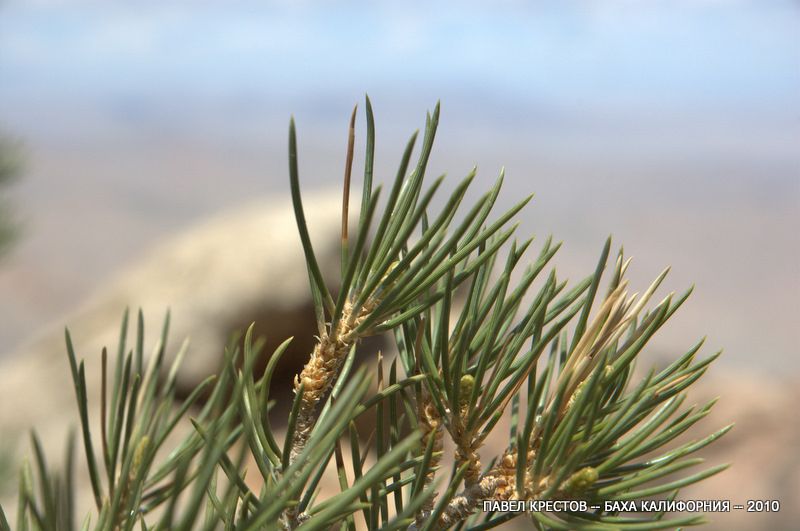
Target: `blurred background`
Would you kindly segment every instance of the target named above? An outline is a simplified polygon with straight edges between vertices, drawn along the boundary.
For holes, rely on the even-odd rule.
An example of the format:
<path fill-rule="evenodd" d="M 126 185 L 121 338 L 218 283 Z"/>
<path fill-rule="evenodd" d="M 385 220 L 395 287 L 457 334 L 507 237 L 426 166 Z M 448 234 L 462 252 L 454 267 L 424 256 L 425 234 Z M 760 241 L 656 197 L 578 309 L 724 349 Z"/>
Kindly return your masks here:
<path fill-rule="evenodd" d="M 164 237 L 258 197 L 283 198 L 288 191 L 286 135 L 289 116 L 295 115 L 299 133 L 301 171 L 306 187 L 339 185 L 343 168 L 347 120 L 354 104 L 370 94 L 377 119 L 377 179 L 385 181 L 393 175 L 407 136 L 424 125 L 425 111 L 442 101 L 442 118 L 430 172 L 448 171 L 450 184 L 478 165 L 477 191 L 486 187 L 506 168 L 502 208 L 533 191 L 537 198 L 523 213 L 522 232 L 565 241 L 556 262 L 562 276 L 577 279 L 590 272 L 607 235 L 634 257 L 631 278 L 641 288 L 667 264 L 673 267 L 667 286 L 677 291 L 696 285 L 694 296 L 653 344 L 656 352 L 673 357 L 707 334 L 707 353 L 723 347 L 722 370 L 785 380 L 797 372 L 800 279 L 800 5 L 797 1 L 731 0 L 524 2 L 408 2 L 395 6 L 382 2 L 74 2 L 6 0 L 0 3 L 0 130 L 18 140 L 25 164 L 19 180 L 5 191 L 19 229 L 19 240 L 0 265 L 0 357 L 7 355 L 45 324 L 56 321 Z"/>
<path fill-rule="evenodd" d="M 19 244 L 0 269 L 0 352 L 8 352 L 41 324 L 61 314 L 161 237 L 252 197 L 287 192 L 286 133 L 290 113 L 298 120 L 303 177 L 306 183 L 338 185 L 343 164 L 347 119 L 354 104 L 370 94 L 378 122 L 378 178 L 391 178 L 408 134 L 424 125 L 424 112 L 442 99 L 442 123 L 433 158 L 433 171 L 446 170 L 454 182 L 477 164 L 480 188 L 493 181 L 504 164 L 508 175 L 503 207 L 531 191 L 538 195 L 525 214 L 523 231 L 566 241 L 558 265 L 572 279 L 589 272 L 608 233 L 636 259 L 631 273 L 642 283 L 672 264 L 672 290 L 698 285 L 692 301 L 660 339 L 666 347 L 681 347 L 706 333 L 713 347 L 727 350 L 722 362 L 779 374 L 798 365 L 795 328 L 800 321 L 800 148 L 800 4 L 787 1 L 631 1 L 448 3 L 389 3 L 231 2 L 75 2 L 6 0 L 0 4 L 0 129 L 23 142 L 25 174 L 9 192 L 22 230 Z"/>

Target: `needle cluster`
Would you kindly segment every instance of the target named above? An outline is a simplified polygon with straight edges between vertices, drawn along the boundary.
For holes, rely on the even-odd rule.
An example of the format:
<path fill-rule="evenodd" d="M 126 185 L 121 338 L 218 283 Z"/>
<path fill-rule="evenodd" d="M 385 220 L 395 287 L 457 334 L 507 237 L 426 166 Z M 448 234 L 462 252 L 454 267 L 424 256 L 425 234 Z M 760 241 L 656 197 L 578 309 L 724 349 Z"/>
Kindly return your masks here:
<path fill-rule="evenodd" d="M 660 370 L 634 371 L 634 365 L 653 337 L 691 293 L 654 298 L 667 275 L 666 269 L 642 293 L 634 293 L 625 276 L 631 262 L 606 241 L 594 272 L 571 286 L 549 266 L 560 245 L 547 238 L 535 253 L 530 239 L 515 240 L 515 218 L 530 197 L 499 215 L 493 213 L 504 176 L 472 204 L 463 208 L 475 171 L 454 187 L 439 208 L 431 208 L 444 177 L 427 182 L 426 173 L 439 119 L 439 106 L 427 118 L 420 151 L 412 164 L 417 134 L 408 141 L 384 203 L 380 186 L 373 186 L 375 135 L 372 107 L 367 99 L 365 164 L 357 225 L 350 238 L 350 183 L 353 165 L 355 110 L 350 125 L 343 194 L 340 283 L 334 289 L 326 284 L 312 244 L 302 203 L 295 126 L 290 122 L 289 169 L 293 203 L 315 308 L 317 341 L 296 381 L 284 433 L 270 425 L 271 379 L 289 341 L 270 354 L 264 374 L 253 372 L 263 349 L 251 330 L 226 351 L 224 368 L 181 402 L 175 398 L 175 378 L 185 346 L 170 369 L 164 367 L 167 325 L 157 348 L 145 364 L 141 314 L 133 348 L 126 346 L 127 315 L 114 360 L 102 352 L 102 389 L 87 389 L 84 364 L 78 360 L 67 334 L 82 440 L 96 511 L 82 520 L 81 529 L 214 529 L 387 530 L 488 529 L 522 517 L 535 529 L 665 529 L 702 523 L 702 515 L 624 514 L 604 512 L 602 501 L 677 496 L 679 489 L 719 472 L 723 467 L 704 468 L 693 454 L 726 433 L 728 427 L 704 436 L 680 438 L 710 411 L 714 403 L 686 406 L 686 393 L 717 356 L 699 359 L 700 342 Z M 20 474 L 18 529 L 75 529 L 73 439 L 68 440 L 66 470 L 51 471 L 34 434 L 34 460 Z M 582 512 L 481 513 L 483 500 L 557 500 L 585 500 L 602 508 Z M 364 338 L 385 333 L 394 338 L 397 354 L 387 358 L 364 347 Z M 99 423 L 90 417 L 88 393 L 101 393 Z M 340 489 L 321 488 L 325 475 L 333 475 Z M 485 443 L 501 432 L 505 447 Z M 374 420 L 365 433 L 362 414 Z M 0 527 L 9 529 L 5 513 L 0 513 Z"/>

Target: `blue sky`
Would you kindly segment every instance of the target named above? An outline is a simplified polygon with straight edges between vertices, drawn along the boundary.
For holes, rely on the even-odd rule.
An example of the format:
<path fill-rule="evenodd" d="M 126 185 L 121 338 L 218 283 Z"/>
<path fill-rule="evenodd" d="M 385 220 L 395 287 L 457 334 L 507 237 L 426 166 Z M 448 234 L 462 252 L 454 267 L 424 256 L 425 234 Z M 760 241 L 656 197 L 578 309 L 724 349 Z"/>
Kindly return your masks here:
<path fill-rule="evenodd" d="M 539 119 L 568 120 L 570 116 L 607 116 L 660 119 L 696 114 L 722 120 L 733 114 L 747 120 L 772 120 L 776 126 L 792 127 L 800 118 L 800 6 L 794 1 L 625 1 L 593 2 L 405 3 L 399 8 L 387 3 L 338 2 L 312 8 L 311 3 L 209 2 L 11 2 L 0 4 L 0 123 L 26 121 L 24 109 L 31 106 L 68 114 L 69 108 L 102 107 L 123 101 L 176 109 L 198 105 L 296 106 L 301 101 L 355 100 L 365 91 L 407 104 L 449 97 L 469 109 L 480 102 L 490 116 L 493 108 L 516 107 Z"/>

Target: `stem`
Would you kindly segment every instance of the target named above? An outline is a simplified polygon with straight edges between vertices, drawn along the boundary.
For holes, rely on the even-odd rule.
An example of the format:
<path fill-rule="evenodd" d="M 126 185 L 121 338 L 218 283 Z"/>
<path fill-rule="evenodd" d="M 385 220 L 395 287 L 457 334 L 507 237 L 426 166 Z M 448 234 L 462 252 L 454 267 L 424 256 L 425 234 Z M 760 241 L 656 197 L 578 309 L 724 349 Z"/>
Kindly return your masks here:
<path fill-rule="evenodd" d="M 343 362 L 353 344 L 362 338 L 353 332 L 368 316 L 375 306 L 375 302 L 367 301 L 356 316 L 352 311 L 352 304 L 348 302 L 345 306 L 342 316 L 335 329 L 320 338 L 300 375 L 296 376 L 294 381 L 295 393 L 302 392 L 302 396 L 289 458 L 289 464 L 293 464 L 304 449 L 317 420 L 317 406 L 328 392 L 337 378 Z"/>
<path fill-rule="evenodd" d="M 468 409 L 468 404 L 469 396 L 472 391 L 471 386 L 464 386 L 464 378 L 462 378 L 462 398 L 459 413 L 454 422 L 454 441 L 456 445 L 455 455 L 456 463 L 456 467 L 460 468 L 465 462 L 470 464 L 465 474 L 464 479 L 465 488 L 469 489 L 479 483 L 481 479 L 481 466 L 480 455 L 478 451 L 482 445 L 481 441 L 475 439 L 473 431 L 467 429 Z"/>
<path fill-rule="evenodd" d="M 449 502 L 436 523 L 431 528 L 435 530 L 446 529 L 469 517 L 483 500 L 492 498 L 497 488 L 505 485 L 505 481 L 501 478 L 491 475 L 487 475 L 474 485 L 465 489 Z M 416 531 L 422 527 L 426 519 L 432 515 L 427 510 L 417 522 L 408 527 L 408 531 Z"/>
<path fill-rule="evenodd" d="M 424 396 L 420 404 L 419 409 L 420 430 L 422 431 L 422 447 L 424 452 L 430 443 L 434 446 L 432 448 L 433 454 L 428 467 L 430 471 L 426 473 L 423 486 L 420 492 L 424 492 L 432 483 L 435 478 L 435 472 L 440 460 L 440 456 L 443 446 L 443 432 L 441 419 L 437 409 L 432 402 L 427 392 L 424 392 Z M 424 521 L 433 509 L 436 493 L 422 504 L 422 506 L 416 516 L 417 525 L 421 526 Z"/>

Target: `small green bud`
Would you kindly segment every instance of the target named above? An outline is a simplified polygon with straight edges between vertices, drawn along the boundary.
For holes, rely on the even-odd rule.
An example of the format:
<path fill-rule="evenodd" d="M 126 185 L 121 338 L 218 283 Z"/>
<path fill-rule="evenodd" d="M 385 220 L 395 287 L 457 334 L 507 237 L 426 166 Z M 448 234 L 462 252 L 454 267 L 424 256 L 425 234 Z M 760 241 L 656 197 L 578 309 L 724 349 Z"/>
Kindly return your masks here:
<path fill-rule="evenodd" d="M 473 391 L 475 383 L 475 378 L 471 375 L 467 374 L 462 376 L 460 381 L 459 388 L 459 402 L 460 406 L 464 407 L 469 403 L 470 397 Z"/>
<path fill-rule="evenodd" d="M 592 467 L 586 467 L 576 472 L 565 482 L 563 491 L 571 495 L 578 495 L 583 493 L 593 485 L 597 481 L 599 476 L 597 470 Z"/>

